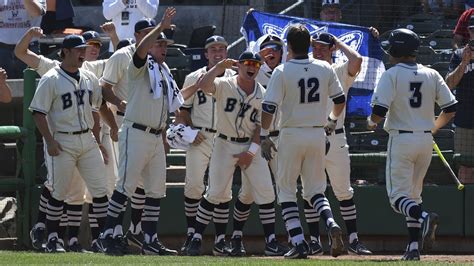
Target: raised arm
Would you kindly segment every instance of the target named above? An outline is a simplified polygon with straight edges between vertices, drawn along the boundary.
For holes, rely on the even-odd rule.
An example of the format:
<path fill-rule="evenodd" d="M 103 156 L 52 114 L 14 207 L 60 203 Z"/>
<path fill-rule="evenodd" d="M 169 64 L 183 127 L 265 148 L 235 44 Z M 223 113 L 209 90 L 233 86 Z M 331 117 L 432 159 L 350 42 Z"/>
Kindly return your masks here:
<path fill-rule="evenodd" d="M 24 5 L 25 9 L 26 9 L 29 16 L 34 17 L 42 16 L 46 11 L 44 6 L 37 0 L 25 0 L 23 1 Z"/>
<path fill-rule="evenodd" d="M 14 51 L 16 57 L 32 68 L 38 68 L 40 61 L 39 55 L 28 49 L 30 43 L 33 38 L 39 38 L 45 36 L 41 28 L 37 27 L 32 27 L 27 31 L 21 39 L 16 45 Z"/>
<path fill-rule="evenodd" d="M 466 45 L 462 53 L 462 59 L 458 66 L 451 72 L 447 74 L 446 78 L 446 82 L 448 86 L 451 90 L 455 88 L 463 77 L 465 70 L 471 59 L 471 55 L 472 53 L 470 48 L 469 45 Z M 455 59 L 454 54 L 452 60 Z"/>
<path fill-rule="evenodd" d="M 137 6 L 139 10 L 143 13 L 145 17 L 150 18 L 154 18 L 157 14 L 159 4 L 159 0 L 137 0 Z"/>
<path fill-rule="evenodd" d="M 127 7 L 125 4 L 126 0 L 105 0 L 102 4 L 103 8 L 103 14 L 106 19 L 109 20 L 113 19 L 114 17 L 118 15 Z"/>
<path fill-rule="evenodd" d="M 153 45 L 162 31 L 166 29 L 170 28 L 172 18 L 173 18 L 176 13 L 176 9 L 172 7 L 168 7 L 165 12 L 161 21 L 152 31 L 147 34 L 139 44 L 135 53 L 140 59 L 146 59 L 147 54 L 149 50 Z"/>
<path fill-rule="evenodd" d="M 200 82 L 198 82 L 197 86 L 204 92 L 209 94 L 213 94 L 215 91 L 214 81 L 217 76 L 221 74 L 226 70 L 224 69 L 231 69 L 237 62 L 236 60 L 230 59 L 224 59 L 217 64 L 213 67 L 201 78 Z"/>
<path fill-rule="evenodd" d="M 337 38 L 335 38 L 335 41 L 336 49 L 340 49 L 348 59 L 348 71 L 350 76 L 354 76 L 358 74 L 360 70 L 362 62 L 362 57 L 359 53 L 343 42 L 341 41 Z"/>
<path fill-rule="evenodd" d="M 113 50 L 115 51 L 118 44 L 120 40 L 119 39 L 118 35 L 117 35 L 115 26 L 113 22 L 106 22 L 100 26 L 103 32 L 107 34 L 110 38 L 114 49 Z"/>

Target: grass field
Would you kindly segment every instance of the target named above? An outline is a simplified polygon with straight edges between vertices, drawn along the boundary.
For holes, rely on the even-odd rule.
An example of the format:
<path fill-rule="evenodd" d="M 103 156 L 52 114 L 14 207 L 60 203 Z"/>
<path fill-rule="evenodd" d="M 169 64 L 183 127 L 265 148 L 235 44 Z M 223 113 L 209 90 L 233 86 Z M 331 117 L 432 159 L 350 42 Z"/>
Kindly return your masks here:
<path fill-rule="evenodd" d="M 285 260 L 281 258 L 250 257 L 240 258 L 229 258 L 205 256 L 197 257 L 185 257 L 181 256 L 175 257 L 143 256 L 134 255 L 119 257 L 112 257 L 101 254 L 79 254 L 75 253 L 59 254 L 44 254 L 32 252 L 22 252 L 0 251 L 0 264 L 5 265 L 32 264 L 62 265 L 66 264 L 81 265 L 92 265 L 103 264 L 120 266 L 118 265 L 154 264 L 167 265 L 171 264 L 202 265 L 358 265 L 375 265 L 383 263 L 385 265 L 416 265 L 444 265 L 448 264 L 459 265 L 474 265 L 474 256 L 458 256 L 438 255 L 422 256 L 422 261 L 418 262 L 404 262 L 399 260 L 401 256 L 383 256 L 379 255 L 375 256 L 356 257 L 352 256 L 343 256 L 336 258 L 326 256 L 312 257 L 306 260 Z"/>

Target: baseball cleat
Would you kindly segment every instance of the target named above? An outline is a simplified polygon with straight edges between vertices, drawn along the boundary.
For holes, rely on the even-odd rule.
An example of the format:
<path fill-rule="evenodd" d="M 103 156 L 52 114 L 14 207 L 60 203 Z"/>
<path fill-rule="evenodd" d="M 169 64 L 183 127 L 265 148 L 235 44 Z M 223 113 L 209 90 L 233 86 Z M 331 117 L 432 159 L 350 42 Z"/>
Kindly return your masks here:
<path fill-rule="evenodd" d="M 92 252 L 85 250 L 87 249 L 82 248 L 82 246 L 78 243 L 80 242 L 75 242 L 71 245 L 69 245 L 68 250 L 69 252 L 82 253 L 92 253 Z"/>
<path fill-rule="evenodd" d="M 329 230 L 328 237 L 329 237 L 330 247 L 330 252 L 331 256 L 336 257 L 342 254 L 344 249 L 344 246 L 342 238 L 342 232 L 341 228 L 337 225 L 333 225 Z"/>
<path fill-rule="evenodd" d="M 232 256 L 237 257 L 241 257 L 246 255 L 246 252 L 242 242 L 242 237 L 240 236 L 236 236 L 231 239 L 230 251 L 229 255 Z"/>
<path fill-rule="evenodd" d="M 116 243 L 116 244 L 121 251 L 124 255 L 129 253 L 129 247 L 128 238 L 125 236 L 119 235 L 115 237 Z"/>
<path fill-rule="evenodd" d="M 288 252 L 289 252 L 290 249 L 286 246 L 280 243 L 275 239 L 272 240 L 272 241 L 266 244 L 264 253 L 265 253 L 266 256 L 282 256 Z"/>
<path fill-rule="evenodd" d="M 417 249 L 413 250 L 408 250 L 408 246 L 407 249 L 405 253 L 402 258 L 402 260 L 407 260 L 405 261 L 414 260 L 420 260 L 420 254 L 418 250 Z"/>
<path fill-rule="evenodd" d="M 439 216 L 435 213 L 430 213 L 424 218 L 422 226 L 422 250 L 431 250 L 435 241 L 435 235 L 437 227 L 439 223 Z"/>
<path fill-rule="evenodd" d="M 311 240 L 309 244 L 309 249 L 308 254 L 311 255 L 323 255 L 323 249 L 320 243 L 316 240 Z"/>
<path fill-rule="evenodd" d="M 292 247 L 284 256 L 285 259 L 305 259 L 308 257 L 308 253 L 309 247 L 306 241 L 302 240 L 304 241 L 300 243 L 295 246 Z"/>
<path fill-rule="evenodd" d="M 187 236 L 186 240 L 182 246 L 180 250 L 180 254 L 183 255 L 187 255 L 187 249 L 193 237 L 194 233 L 188 233 Z"/>
<path fill-rule="evenodd" d="M 358 239 L 356 239 L 351 243 L 349 244 L 348 248 L 348 252 L 357 255 L 372 255 L 372 252 L 361 243 L 360 243 Z"/>
<path fill-rule="evenodd" d="M 101 245 L 99 244 L 99 240 L 93 240 L 91 246 L 90 251 L 94 253 L 104 253 L 104 250 L 103 250 Z"/>
<path fill-rule="evenodd" d="M 128 231 L 126 235 L 126 237 L 130 243 L 130 244 L 135 246 L 139 248 L 141 248 L 144 241 L 144 237 L 143 232 L 140 231 L 138 234 L 134 234 L 130 231 Z"/>
<path fill-rule="evenodd" d="M 39 250 L 43 250 L 43 244 L 45 244 L 46 236 L 46 232 L 45 228 L 41 227 L 36 227 L 38 228 L 32 228 L 30 232 L 30 237 L 33 248 Z"/>
<path fill-rule="evenodd" d="M 179 253 L 175 250 L 169 249 L 164 246 L 157 238 L 153 242 L 149 243 L 143 243 L 141 251 L 142 255 L 158 255 L 163 256 L 172 255 L 176 255 Z"/>
<path fill-rule="evenodd" d="M 220 241 L 214 244 L 213 253 L 214 256 L 228 256 L 230 251 L 228 246 L 224 239 L 221 239 Z"/>
<path fill-rule="evenodd" d="M 48 253 L 65 253 L 66 251 L 62 242 L 58 240 L 58 238 L 57 237 L 53 237 L 47 242 L 45 250 Z"/>
<path fill-rule="evenodd" d="M 108 235 L 104 238 L 100 238 L 98 239 L 98 243 L 106 255 L 117 256 L 122 256 L 124 255 L 120 246 L 120 245 L 117 240 L 112 237 L 112 235 Z"/>
<path fill-rule="evenodd" d="M 201 243 L 201 239 L 195 238 L 193 238 L 189 244 L 186 251 L 187 255 L 192 256 L 198 256 L 200 255 Z"/>

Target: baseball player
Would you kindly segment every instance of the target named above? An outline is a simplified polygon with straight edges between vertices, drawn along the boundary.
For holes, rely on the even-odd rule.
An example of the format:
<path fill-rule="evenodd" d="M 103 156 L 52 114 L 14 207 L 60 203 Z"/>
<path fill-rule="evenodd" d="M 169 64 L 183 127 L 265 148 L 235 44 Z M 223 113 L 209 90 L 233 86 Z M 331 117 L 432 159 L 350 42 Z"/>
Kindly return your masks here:
<path fill-rule="evenodd" d="M 137 22 L 134 28 L 135 32 L 134 35 L 137 44 L 128 45 L 123 48 L 116 51 L 108 60 L 102 77 L 99 82 L 103 88 L 104 95 L 104 99 L 111 103 L 111 108 L 116 115 L 115 118 L 119 127 L 121 126 L 123 119 L 128 96 L 128 78 L 127 69 L 134 54 L 138 43 L 156 26 L 156 21 L 149 19 L 142 19 Z M 131 199 L 131 222 L 130 227 L 127 233 L 127 237 L 123 239 L 123 233 L 120 224 L 117 228 L 115 238 L 121 239 L 123 244 L 122 248 L 126 253 L 127 239 L 137 247 L 141 247 L 143 240 L 143 234 L 141 228 L 141 221 L 145 198 L 145 194 L 141 180 L 136 190 Z M 114 153 L 118 158 L 119 150 L 119 144 L 114 147 Z"/>
<path fill-rule="evenodd" d="M 420 205 L 422 201 L 421 195 L 423 186 L 423 180 L 430 164 L 433 147 L 433 139 L 432 135 L 454 117 L 457 101 L 442 78 L 437 71 L 416 63 L 416 57 L 420 41 L 417 34 L 407 29 L 396 29 L 390 33 L 388 41 L 389 45 L 388 50 L 390 61 L 394 66 L 385 72 L 381 77 L 372 97 L 372 113 L 368 120 L 369 129 L 375 128 L 383 119 L 387 115 L 383 128 L 389 133 L 389 141 L 387 146 L 386 187 L 391 206 L 396 212 L 405 216 L 409 235 L 409 243 L 402 260 L 419 260 L 420 256 L 418 244 L 420 230 L 422 227 L 422 250 L 429 250 L 433 244 L 438 223 L 438 214 L 425 212 Z M 443 110 L 435 121 L 435 102 Z"/>
<path fill-rule="evenodd" d="M 356 212 L 356 208 L 353 199 L 353 190 L 350 184 L 350 163 L 348 146 L 344 130 L 345 110 L 343 110 L 341 115 L 338 120 L 335 131 L 327 137 L 330 143 L 330 148 L 325 158 L 325 168 L 335 195 L 339 202 L 341 215 L 345 222 L 349 241 L 348 252 L 359 255 L 368 255 L 372 254 L 358 239 L 357 233 Z M 343 89 L 346 96 L 350 87 L 356 78 L 360 70 L 362 59 L 359 53 L 332 35 L 327 33 L 321 33 L 314 36 L 312 42 L 312 54 L 314 58 L 328 62 L 334 69 Z M 310 248 L 309 255 L 321 255 L 323 252 L 319 237 L 319 216 L 317 212 L 308 201 L 305 201 L 305 213 L 306 219 L 310 233 L 311 240 L 309 244 Z M 333 64 L 332 54 L 339 49 L 348 59 L 345 63 Z M 328 105 L 327 116 L 331 112 L 333 105 L 330 101 Z"/>
<path fill-rule="evenodd" d="M 275 214 L 274 209 L 274 202 L 275 196 L 267 163 L 259 153 L 259 141 L 261 102 L 263 95 L 263 87 L 254 80 L 262 63 L 259 55 L 251 52 L 245 52 L 240 55 L 238 62 L 229 58 L 220 62 L 205 74 L 199 84 L 200 89 L 212 95 L 216 101 L 217 135 L 214 142 L 210 164 L 209 177 L 209 186 L 199 205 L 196 219 L 195 232 L 187 251 L 188 255 L 196 256 L 200 254 L 202 235 L 214 212 L 215 207 L 221 203 L 230 201 L 232 197 L 232 178 L 236 166 L 240 167 L 243 173 L 242 178 L 242 187 L 247 186 L 251 187 L 252 196 L 248 198 L 243 198 L 243 194 L 239 193 L 239 202 L 250 205 L 254 200 L 260 207 L 260 218 L 263 224 L 266 241 L 266 248 L 275 252 L 280 252 L 280 246 L 275 238 L 274 231 Z M 245 250 L 242 243 L 242 232 L 237 232 L 234 227 L 234 232 L 231 242 L 230 255 L 237 256 L 245 256 Z M 235 65 L 239 67 L 238 76 L 215 78 L 220 74 Z M 241 212 L 239 216 L 247 216 L 246 212 Z M 236 204 L 235 208 L 239 209 L 243 207 Z"/>
<path fill-rule="evenodd" d="M 324 195 L 326 187 L 326 178 L 324 173 L 325 131 L 330 134 L 334 130 L 338 119 L 345 105 L 345 97 L 340 84 L 334 71 L 327 62 L 307 58 L 310 45 L 310 37 L 309 32 L 304 25 L 298 24 L 289 28 L 287 36 L 289 55 L 292 59 L 275 69 L 269 82 L 262 106 L 262 138 L 267 140 L 269 128 L 276 110 L 281 111 L 279 143 L 277 147 L 285 152 L 278 155 L 278 166 L 276 180 L 279 202 L 282 207 L 283 218 L 293 246 L 291 250 L 285 254 L 285 258 L 307 258 L 309 246 L 304 239 L 303 232 L 300 221 L 296 195 L 298 174 L 300 175 L 304 189 L 303 198 L 310 202 L 324 220 L 329 233 L 331 248 L 331 255 L 335 257 L 341 254 L 343 250 L 342 233 L 341 229 L 334 220 L 328 201 Z M 327 120 L 325 115 L 328 99 L 333 99 L 334 107 Z"/>
<path fill-rule="evenodd" d="M 215 103 L 212 96 L 205 94 L 202 90 L 198 90 L 193 96 L 186 100 L 185 104 L 181 107 L 175 123 L 180 123 L 191 126 L 199 130 L 204 138 L 201 142 L 195 142 L 186 153 L 186 174 L 184 191 L 185 201 L 185 213 L 188 227 L 187 230 L 187 238 L 181 249 L 182 254 L 186 254 L 186 249 L 194 234 L 195 230 L 194 226 L 198 207 L 205 189 L 204 182 L 204 176 L 210 160 L 212 148 L 212 144 L 216 133 L 216 124 Z M 184 81 L 183 87 L 187 87 L 198 82 L 199 78 L 220 61 L 227 58 L 227 42 L 222 36 L 211 36 L 206 40 L 205 47 L 205 55 L 208 60 L 208 65 L 189 74 Z M 216 206 L 213 219 L 215 226 L 216 233 L 213 254 L 217 256 L 222 255 L 227 255 L 225 238 L 226 228 L 228 222 L 229 208 L 229 202 L 225 202 Z M 235 75 L 234 70 L 226 69 L 220 76 L 227 77 Z"/>
<path fill-rule="evenodd" d="M 78 241 L 78 236 L 82 212 L 82 206 L 84 202 L 84 195 L 86 194 L 86 202 L 89 203 L 89 212 L 91 217 L 93 217 L 92 200 L 89 193 L 85 193 L 85 185 L 76 168 L 71 184 L 74 184 L 70 189 L 64 205 L 66 214 L 61 219 L 59 234 L 59 240 L 63 239 L 66 225 L 69 228 L 68 233 L 69 238 L 68 249 L 74 252 L 84 252 Z M 18 58 L 34 69 L 42 76 L 51 69 L 60 65 L 59 61 L 53 60 L 36 54 L 27 48 L 32 38 L 44 36 L 41 29 L 37 27 L 31 27 L 15 47 L 15 53 Z M 97 60 L 100 42 L 100 37 L 98 33 L 94 31 L 89 31 L 82 34 L 88 45 L 85 52 L 85 60 L 82 66 L 83 69 L 91 71 L 98 79 L 101 75 L 105 64 L 105 60 Z M 45 186 L 41 196 L 37 223 L 33 227 L 30 233 L 32 240 L 33 247 L 40 249 L 44 238 L 44 223 L 46 219 L 46 208 L 50 193 L 47 186 Z M 107 123 L 111 125 L 112 130 L 105 124 L 101 129 L 101 142 L 107 152 L 111 157 L 106 160 L 113 163 L 114 159 L 111 149 L 111 136 L 116 142 L 118 130 L 112 114 L 106 105 L 101 105 L 101 115 Z M 108 187 L 108 195 L 110 196 L 115 184 L 116 176 L 116 165 L 112 163 L 106 163 L 106 172 Z M 90 223 L 92 230 L 92 238 L 97 239 L 99 232 L 98 225 L 96 219 L 91 219 Z M 94 240 L 92 248 L 94 249 Z M 108 34 L 112 34 L 109 30 Z"/>
<path fill-rule="evenodd" d="M 157 226 L 160 213 L 160 200 L 165 197 L 166 189 L 166 170 L 165 153 L 162 135 L 169 112 L 174 112 L 184 101 L 180 96 L 179 91 L 164 60 L 166 56 L 167 45 L 173 41 L 167 39 L 162 31 L 170 27 L 171 19 L 176 13 L 175 8 L 167 8 L 160 24 L 152 29 L 139 43 L 128 68 L 129 82 L 135 86 L 129 90 L 128 103 L 124 118 L 119 134 L 119 178 L 109 204 L 105 229 L 101 237 L 101 242 L 105 248 L 106 254 L 113 255 L 123 255 L 120 239 L 117 239 L 116 226 L 122 224 L 122 218 L 121 214 L 128 196 L 132 196 L 142 176 L 145 193 L 144 211 L 141 224 L 144 235 L 144 240 L 141 251 L 145 255 L 176 255 L 177 251 L 166 248 L 157 238 Z"/>
<path fill-rule="evenodd" d="M 91 72 L 81 69 L 87 44 L 81 36 L 71 35 L 64 38 L 61 52 L 64 58 L 63 62 L 42 76 L 30 107 L 36 124 L 45 141 L 45 152 L 50 156 L 45 156 L 48 172 L 48 177 L 51 194 L 47 206 L 46 227 L 49 235 L 46 247 L 46 252 L 65 252 L 62 242 L 58 240 L 58 229 L 63 209 L 64 201 L 68 195 L 70 183 L 74 176 L 73 170 L 76 166 L 87 185 L 93 199 L 93 210 L 100 227 L 104 225 L 106 214 L 104 208 L 108 203 L 106 183 L 104 177 L 104 167 L 100 144 L 98 130 L 92 134 L 91 129 L 97 129 L 98 117 L 92 113 L 98 110 L 102 102 L 101 91 L 96 77 Z"/>

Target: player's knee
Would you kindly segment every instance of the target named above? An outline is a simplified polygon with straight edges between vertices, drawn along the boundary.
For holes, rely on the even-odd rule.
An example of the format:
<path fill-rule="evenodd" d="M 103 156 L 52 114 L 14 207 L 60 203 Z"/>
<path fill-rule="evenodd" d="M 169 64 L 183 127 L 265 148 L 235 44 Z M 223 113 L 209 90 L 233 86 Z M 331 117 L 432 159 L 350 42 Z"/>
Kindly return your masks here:
<path fill-rule="evenodd" d="M 338 192 L 334 191 L 335 196 L 339 202 L 352 199 L 354 193 L 352 189 L 349 190 L 341 191 Z"/>
<path fill-rule="evenodd" d="M 218 196 L 214 196 L 208 193 L 203 197 L 208 201 L 208 202 L 212 204 L 217 205 L 223 202 L 227 202 L 231 200 L 232 198 L 232 197 L 224 199 L 221 197 L 220 199 Z"/>

